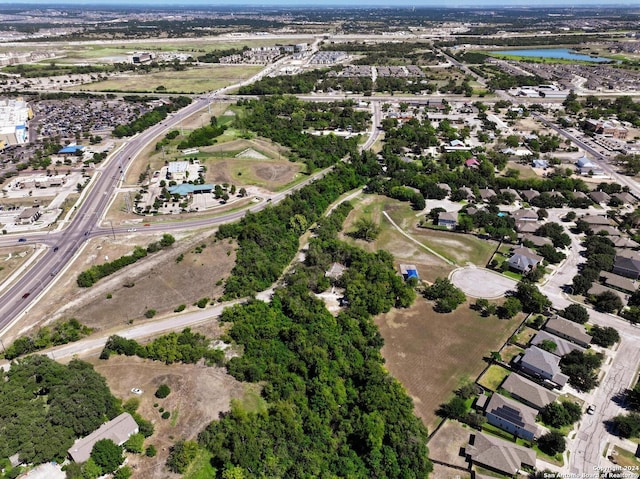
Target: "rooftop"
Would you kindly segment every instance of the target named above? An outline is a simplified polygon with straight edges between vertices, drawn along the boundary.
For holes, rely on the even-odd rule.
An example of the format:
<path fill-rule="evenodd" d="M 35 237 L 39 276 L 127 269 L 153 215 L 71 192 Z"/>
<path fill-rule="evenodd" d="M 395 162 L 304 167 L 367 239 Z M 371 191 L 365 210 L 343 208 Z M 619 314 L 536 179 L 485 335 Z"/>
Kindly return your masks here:
<path fill-rule="evenodd" d="M 123 444 L 133 434 L 138 433 L 138 425 L 130 414 L 125 412 L 108 422 L 102 425 L 96 430 L 84 438 L 78 439 L 68 451 L 73 460 L 78 463 L 88 461 L 94 444 L 98 441 L 104 439 L 110 439 L 115 443 L 119 445 Z"/>

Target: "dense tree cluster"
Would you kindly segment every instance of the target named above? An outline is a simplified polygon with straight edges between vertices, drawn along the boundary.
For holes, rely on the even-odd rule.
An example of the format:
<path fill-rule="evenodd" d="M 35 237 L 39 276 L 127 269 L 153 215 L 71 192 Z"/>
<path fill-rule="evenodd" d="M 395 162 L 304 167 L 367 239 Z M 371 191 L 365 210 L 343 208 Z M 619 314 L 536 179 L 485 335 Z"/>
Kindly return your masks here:
<path fill-rule="evenodd" d="M 210 124 L 196 129 L 189 133 L 188 137 L 178 144 L 178 149 L 186 149 L 195 147 L 199 147 L 211 145 L 216 142 L 216 138 L 223 134 L 226 129 L 225 125 L 218 126 L 216 117 L 212 116 L 210 120 Z"/>
<path fill-rule="evenodd" d="M 57 346 L 71 342 L 75 342 L 94 331 L 86 326 L 81 325 L 77 319 L 73 318 L 67 321 L 63 321 L 56 324 L 51 328 L 46 326 L 38 330 L 35 336 L 24 336 L 17 339 L 5 350 L 4 357 L 9 360 L 14 359 L 22 355 L 30 353 L 53 346 Z"/>
<path fill-rule="evenodd" d="M 201 334 L 192 332 L 190 328 L 186 328 L 180 333 L 172 332 L 154 339 L 150 344 L 142 345 L 131 339 L 127 339 L 116 335 L 109 337 L 101 354 L 101 359 L 108 359 L 111 354 L 117 354 L 147 358 L 171 364 L 176 362 L 189 363 L 195 363 L 203 358 L 213 362 L 219 363 L 223 362 L 224 355 L 222 351 L 209 348 L 210 340 Z"/>
<path fill-rule="evenodd" d="M 598 353 L 582 352 L 577 349 L 562 357 L 560 364 L 561 369 L 563 373 L 569 376 L 569 383 L 577 389 L 581 391 L 589 391 L 598 385 L 597 372 L 602 363 L 604 357 L 602 353 Z"/>
<path fill-rule="evenodd" d="M 614 328 L 605 326 L 606 327 L 601 327 L 598 325 L 594 325 L 592 329 L 588 333 L 592 336 L 592 343 L 604 347 L 611 347 L 620 340 L 620 336 L 618 331 Z"/>
<path fill-rule="evenodd" d="M 0 388 L 0 435 L 3 439 L 0 443 L 0 457 L 9 457 L 19 452 L 22 461 L 37 464 L 53 460 L 62 461 L 76 438 L 85 436 L 97 429 L 103 422 L 114 417 L 120 412 L 116 399 L 110 392 L 105 380 L 88 364 L 75 359 L 65 366 L 43 356 L 30 356 L 12 363 L 10 371 L 1 373 Z"/>
<path fill-rule="evenodd" d="M 521 302 L 523 311 L 527 313 L 542 313 L 551 305 L 551 301 L 541 292 L 534 283 L 526 280 L 523 280 L 518 283 L 515 295 Z"/>
<path fill-rule="evenodd" d="M 138 246 L 135 247 L 131 255 L 125 255 L 117 259 L 107 263 L 92 266 L 87 270 L 80 273 L 77 278 L 77 284 L 81 287 L 91 287 L 99 280 L 116 272 L 125 267 L 130 265 L 147 256 L 147 252 L 154 252 L 170 246 L 175 242 L 175 238 L 169 234 L 164 234 L 162 238 L 159 242 L 153 242 L 148 245 L 146 249 Z"/>
<path fill-rule="evenodd" d="M 587 236 L 583 244 L 586 248 L 586 252 L 587 262 L 582 268 L 579 274 L 574 277 L 572 281 L 573 289 L 574 294 L 586 294 L 591 287 L 594 281 L 598 280 L 601 271 L 610 271 L 613 267 L 615 256 L 615 249 L 611 240 L 604 236 L 597 235 Z"/>
<path fill-rule="evenodd" d="M 435 310 L 439 312 L 446 313 L 451 312 L 466 301 L 466 297 L 462 291 L 456 287 L 446 278 L 437 278 L 433 284 L 425 289 L 424 295 L 427 299 L 436 301 Z"/>
<path fill-rule="evenodd" d="M 119 138 L 127 136 L 131 136 L 137 133 L 141 132 L 165 119 L 169 113 L 179 110 L 190 104 L 192 100 L 188 97 L 181 96 L 170 98 L 171 103 L 154 108 L 153 110 L 142 115 L 136 119 L 125 125 L 120 125 L 115 128 L 112 133 L 115 137 Z"/>
<path fill-rule="evenodd" d="M 584 324 L 588 322 L 589 318 L 589 314 L 586 308 L 580 304 L 572 303 L 561 311 L 558 313 L 564 318 L 569 320 L 580 324 Z"/>
<path fill-rule="evenodd" d="M 545 424 L 554 428 L 560 428 L 564 426 L 568 426 L 579 420 L 582 414 L 581 408 L 578 404 L 567 401 L 562 402 L 553 402 L 544 407 L 540 412 L 540 417 Z"/>
<path fill-rule="evenodd" d="M 332 219 L 318 226 L 318 238 L 312 240 L 304 263 L 285 279 L 286 288 L 276 290 L 270 304 L 254 300 L 225 310 L 220 319 L 232 322 L 228 335 L 244 349 L 244 354 L 229 361 L 228 370 L 236 379 L 265 383 L 263 394 L 269 405 L 266 412 L 247 412 L 237 404 L 217 422 L 212 423 L 200 436 L 200 442 L 213 453 L 212 463 L 222 473 L 233 468 L 242 472 L 245 478 L 270 477 L 344 476 L 357 477 L 424 478 L 430 469 L 426 447 L 426 432 L 420 421 L 412 415 L 412 404 L 401 386 L 385 372 L 380 351 L 382 340 L 371 317 L 394 306 L 408 306 L 416 295 L 396 273 L 391 256 L 387 252 L 368 253 L 331 238 L 330 232 L 336 230 Z M 335 317 L 328 312 L 323 303 L 309 293 L 309 283 L 319 283 L 332 262 L 343 264 L 347 269 L 335 282 L 345 289 L 345 309 Z M 334 211 L 331 215 L 343 216 L 345 211 Z"/>

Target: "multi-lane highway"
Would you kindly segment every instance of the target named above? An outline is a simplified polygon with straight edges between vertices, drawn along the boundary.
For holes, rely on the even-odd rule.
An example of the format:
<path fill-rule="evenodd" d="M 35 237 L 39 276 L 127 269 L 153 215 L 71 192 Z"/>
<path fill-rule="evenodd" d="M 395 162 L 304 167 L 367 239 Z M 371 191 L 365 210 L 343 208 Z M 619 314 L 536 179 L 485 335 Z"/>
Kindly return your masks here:
<path fill-rule="evenodd" d="M 195 100 L 192 104 L 177 112 L 161 123 L 132 138 L 125 143 L 96 174 L 90 186 L 90 190 L 74 215 L 73 219 L 65 229 L 54 233 L 39 233 L 20 235 L 27 239 L 27 244 L 43 244 L 49 247 L 36 263 L 26 270 L 24 274 L 0 296 L 0 336 L 20 318 L 22 314 L 50 284 L 61 270 L 72 261 L 74 256 L 88 239 L 99 236 L 127 232 L 128 228 L 101 228 L 99 224 L 126 169 L 140 151 L 163 132 L 177 125 L 196 112 L 207 107 L 212 97 L 204 96 Z M 263 201 L 243 210 L 236 211 L 211 218 L 204 218 L 164 224 L 153 224 L 143 229 L 149 232 L 164 232 L 189 230 L 221 224 L 237 220 L 249 211 L 257 212 L 271 204 L 276 204 L 292 192 L 324 176 L 332 168 L 328 168 L 313 175 L 292 187 L 273 196 L 269 202 Z M 373 145 L 380 133 L 380 104 L 375 100 L 372 104 L 372 125 L 367 140 L 361 148 L 368 148 Z M 0 237 L 0 246 L 9 246 L 17 243 L 16 236 Z M 255 81 L 271 71 L 274 66 L 270 66 L 250 80 Z M 228 89 L 221 89 L 216 94 L 224 95 Z"/>

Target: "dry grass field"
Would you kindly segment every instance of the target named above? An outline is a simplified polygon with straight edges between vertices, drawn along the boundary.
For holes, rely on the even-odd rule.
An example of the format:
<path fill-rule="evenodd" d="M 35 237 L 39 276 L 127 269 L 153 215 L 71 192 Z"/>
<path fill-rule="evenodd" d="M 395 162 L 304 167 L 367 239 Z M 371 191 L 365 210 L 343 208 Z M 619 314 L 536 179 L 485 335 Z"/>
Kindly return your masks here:
<path fill-rule="evenodd" d="M 246 386 L 229 376 L 222 368 L 182 364 L 166 365 L 160 362 L 133 357 L 113 356 L 106 361 L 96 359 L 92 360 L 96 370 L 105 377 L 113 394 L 125 401 L 134 397 L 139 398 L 140 404 L 138 411 L 142 416 L 154 423 L 155 433 L 145 441 L 145 445 L 153 444 L 158 450 L 157 456 L 152 458 L 130 455 L 130 464 L 134 467 L 136 479 L 152 479 L 178 476 L 167 471 L 164 465 L 171 446 L 180 438 L 195 439 L 198 433 L 210 422 L 218 418 L 220 413 L 229 410 L 231 399 L 239 399 L 246 395 Z M 165 383 L 172 389 L 168 397 L 161 399 L 156 398 L 154 394 L 159 385 Z M 172 414 L 167 420 L 161 418 L 160 407 Z M 143 389 L 143 394 L 138 396 L 130 392 L 133 387 Z"/>
<path fill-rule="evenodd" d="M 388 370 L 403 384 L 414 401 L 417 415 L 422 418 L 429 430 L 433 430 L 439 421 L 435 413 L 439 405 L 446 401 L 463 381 L 469 378 L 475 379 L 487 364 L 483 360 L 492 350 L 497 350 L 512 333 L 517 324 L 517 320 L 500 320 L 494 317 L 484 318 L 464 304 L 450 314 L 434 313 L 432 304 L 419 297 L 411 308 L 404 310 L 393 310 L 376 318 L 376 322 L 385 341 L 382 351 Z"/>
<path fill-rule="evenodd" d="M 429 450 L 429 458 L 456 466 L 463 467 L 467 467 L 467 463 L 464 456 L 460 455 L 460 450 L 468 444 L 469 437 L 473 430 L 458 421 L 450 420 L 445 422 L 435 435 L 431 438 L 428 444 Z"/>

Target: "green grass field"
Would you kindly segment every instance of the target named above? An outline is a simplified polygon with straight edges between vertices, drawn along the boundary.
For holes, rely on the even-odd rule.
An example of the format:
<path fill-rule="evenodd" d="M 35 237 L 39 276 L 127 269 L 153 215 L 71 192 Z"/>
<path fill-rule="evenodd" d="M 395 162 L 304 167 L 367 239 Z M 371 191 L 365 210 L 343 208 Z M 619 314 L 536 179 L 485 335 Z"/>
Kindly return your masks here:
<path fill-rule="evenodd" d="M 210 452 L 201 448 L 197 455 L 188 468 L 183 477 L 185 479 L 210 479 L 216 476 L 216 469 L 211 465 L 210 460 L 212 456 Z"/>
<path fill-rule="evenodd" d="M 159 91 L 171 93 L 201 93 L 218 89 L 249 78 L 261 70 L 262 66 L 246 65 L 233 66 L 229 65 L 212 65 L 179 71 L 168 70 L 160 72 L 155 72 L 142 75 L 128 74 L 115 78 L 86 85 L 82 85 L 81 89 L 91 91 L 154 92 Z"/>
<path fill-rule="evenodd" d="M 508 370 L 498 365 L 491 365 L 478 381 L 478 383 L 483 387 L 491 390 L 496 391 L 500 385 L 509 374 Z"/>

